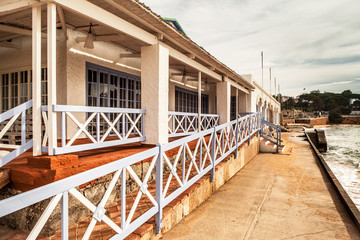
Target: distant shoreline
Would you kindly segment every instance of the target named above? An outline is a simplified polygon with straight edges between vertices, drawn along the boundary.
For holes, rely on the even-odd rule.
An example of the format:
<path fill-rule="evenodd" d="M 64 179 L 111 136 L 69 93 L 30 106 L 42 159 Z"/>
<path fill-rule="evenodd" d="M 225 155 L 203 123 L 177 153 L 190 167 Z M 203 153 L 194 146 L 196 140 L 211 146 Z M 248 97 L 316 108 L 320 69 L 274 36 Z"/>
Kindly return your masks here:
<path fill-rule="evenodd" d="M 350 126 L 348 127 L 353 126 L 360 126 L 359 124 L 328 124 L 324 125 L 313 125 L 313 128 L 323 128 L 337 126 L 346 126 L 344 127 Z"/>

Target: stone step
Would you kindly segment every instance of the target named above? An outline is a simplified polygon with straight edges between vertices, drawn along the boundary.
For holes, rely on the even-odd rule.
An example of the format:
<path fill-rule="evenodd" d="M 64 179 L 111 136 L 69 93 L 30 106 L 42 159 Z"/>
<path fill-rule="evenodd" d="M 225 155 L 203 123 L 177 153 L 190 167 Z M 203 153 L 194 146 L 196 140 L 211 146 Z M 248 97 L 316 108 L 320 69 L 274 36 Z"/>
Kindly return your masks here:
<path fill-rule="evenodd" d="M 264 138 L 261 138 L 260 143 L 260 152 L 265 153 L 276 153 L 277 149 L 277 145 L 269 141 Z M 278 153 L 283 153 L 285 149 L 285 145 L 280 145 L 278 149 Z"/>
<path fill-rule="evenodd" d="M 10 183 L 10 169 L 0 169 L 0 189 L 1 189 L 5 186 Z"/>

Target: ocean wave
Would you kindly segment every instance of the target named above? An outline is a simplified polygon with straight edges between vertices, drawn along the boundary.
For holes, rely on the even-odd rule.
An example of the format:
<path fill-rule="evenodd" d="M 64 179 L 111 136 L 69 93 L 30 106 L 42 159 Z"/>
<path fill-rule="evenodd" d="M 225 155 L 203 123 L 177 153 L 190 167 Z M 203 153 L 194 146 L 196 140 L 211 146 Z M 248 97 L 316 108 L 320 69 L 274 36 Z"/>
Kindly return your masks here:
<path fill-rule="evenodd" d="M 352 199 L 360 210 L 360 139 L 360 126 L 346 126 L 348 127 L 340 126 L 335 127 L 325 128 L 325 132 L 328 146 L 328 151 L 323 154 L 324 158 L 328 163 L 330 167 Z"/>

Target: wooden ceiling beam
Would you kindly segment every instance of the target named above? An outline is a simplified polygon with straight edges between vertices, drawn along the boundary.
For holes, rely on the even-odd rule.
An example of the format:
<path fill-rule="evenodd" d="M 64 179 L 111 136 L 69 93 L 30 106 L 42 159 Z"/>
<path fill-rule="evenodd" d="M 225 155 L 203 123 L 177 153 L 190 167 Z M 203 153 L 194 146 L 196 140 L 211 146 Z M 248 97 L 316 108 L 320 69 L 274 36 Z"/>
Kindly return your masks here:
<path fill-rule="evenodd" d="M 141 58 L 141 54 L 120 54 L 120 57 L 123 58 Z"/>
<path fill-rule="evenodd" d="M 61 25 L 65 39 L 68 40 L 67 31 L 67 27 L 64 14 L 63 9 L 59 6 L 57 6 L 57 10 Z"/>
<path fill-rule="evenodd" d="M 8 32 L 10 33 L 14 33 L 20 35 L 32 36 L 32 30 L 21 28 L 10 26 L 4 24 L 0 24 L 0 31 Z M 46 38 L 48 36 L 44 33 L 42 33 L 42 38 Z"/>
<path fill-rule="evenodd" d="M 158 43 L 156 36 L 155 36 L 148 32 L 109 12 L 102 8 L 85 0 L 75 0 L 77 1 L 69 0 L 52 0 L 56 3 L 59 4 L 68 10 L 74 12 L 83 16 L 91 19 L 97 22 L 100 22 L 105 25 L 132 37 L 133 37 L 147 44 L 152 45 Z"/>
<path fill-rule="evenodd" d="M 9 42 L 0 42 L 0 49 L 1 47 L 5 48 L 18 49 L 19 49 L 21 48 L 17 45 L 13 43 Z"/>
<path fill-rule="evenodd" d="M 120 39 L 122 37 L 120 36 L 116 34 L 117 35 L 103 35 L 95 36 L 94 42 L 95 41 L 116 41 Z M 76 40 L 78 42 L 85 42 L 86 38 L 87 37 L 77 37 Z"/>
<path fill-rule="evenodd" d="M 18 1 L 10 0 L 2 0 L 4 1 L 0 1 L 0 16 L 1 16 L 21 11 L 25 9 L 40 5 L 45 4 L 45 2 L 41 2 L 37 0 L 16 0 Z"/>

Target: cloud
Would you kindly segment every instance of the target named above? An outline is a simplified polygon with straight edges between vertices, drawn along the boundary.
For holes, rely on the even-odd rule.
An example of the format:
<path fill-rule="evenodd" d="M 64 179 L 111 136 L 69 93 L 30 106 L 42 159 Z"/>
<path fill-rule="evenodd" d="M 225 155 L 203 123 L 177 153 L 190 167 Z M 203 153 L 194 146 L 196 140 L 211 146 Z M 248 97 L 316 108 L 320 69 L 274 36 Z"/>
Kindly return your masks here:
<path fill-rule="evenodd" d="M 340 82 L 334 82 L 322 84 L 320 84 L 318 85 L 324 86 L 339 85 L 349 84 L 353 82 L 354 81 L 344 81 Z"/>
<path fill-rule="evenodd" d="M 359 63 L 360 59 L 360 33 L 358 29 L 360 18 L 358 11 L 360 7 L 360 1 L 356 0 L 331 1 L 325 0 L 302 0 L 276 0 L 272 1 L 254 0 L 225 0 L 221 1 L 209 0 L 199 0 L 195 1 L 177 0 L 168 1 L 160 0 L 142 0 L 145 4 L 149 6 L 157 13 L 165 17 L 173 17 L 178 20 L 190 38 L 203 47 L 218 59 L 236 71 L 241 74 L 251 73 L 257 81 L 261 83 L 260 54 L 264 50 L 264 88 L 269 89 L 269 79 L 268 68 L 272 67 L 273 76 L 280 83 L 283 94 L 296 95 L 301 94 L 304 88 L 308 89 L 317 88 L 323 91 L 335 91 L 340 92 L 347 89 L 360 93 L 360 83 L 354 79 L 359 79 L 360 73 Z M 329 84 L 336 82 L 350 82 L 346 84 Z"/>

